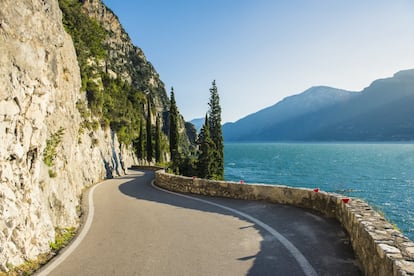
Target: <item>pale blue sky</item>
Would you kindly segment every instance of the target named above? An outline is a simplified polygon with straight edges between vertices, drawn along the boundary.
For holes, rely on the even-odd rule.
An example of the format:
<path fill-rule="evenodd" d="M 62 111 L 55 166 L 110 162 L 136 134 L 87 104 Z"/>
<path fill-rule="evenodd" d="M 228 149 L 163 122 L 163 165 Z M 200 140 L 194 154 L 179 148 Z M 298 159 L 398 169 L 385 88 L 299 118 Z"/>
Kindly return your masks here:
<path fill-rule="evenodd" d="M 216 80 L 221 99 L 223 123 L 236 120 L 273 104 L 287 96 L 299 93 L 314 85 L 326 85 L 351 90 L 360 91 L 375 79 L 387 77 L 400 70 L 414 68 L 414 1 L 408 0 L 229 0 L 104 0 L 105 4 L 115 12 L 135 45 L 142 48 L 147 58 L 155 67 L 166 86 L 168 94 L 173 85 L 179 110 L 187 120 L 204 116 L 208 108 L 209 90 L 212 80 Z"/>

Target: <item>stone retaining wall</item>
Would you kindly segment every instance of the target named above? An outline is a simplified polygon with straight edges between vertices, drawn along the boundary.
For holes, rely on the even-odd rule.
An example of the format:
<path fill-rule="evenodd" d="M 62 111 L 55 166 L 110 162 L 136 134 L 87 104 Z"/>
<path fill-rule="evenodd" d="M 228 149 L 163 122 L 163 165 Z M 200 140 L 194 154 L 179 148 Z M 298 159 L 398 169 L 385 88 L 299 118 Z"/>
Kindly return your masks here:
<path fill-rule="evenodd" d="M 414 275 L 414 243 L 398 231 L 382 216 L 362 200 L 352 198 L 346 204 L 347 198 L 338 194 L 329 193 L 310 189 L 281 186 L 256 184 L 252 185 L 221 181 L 214 181 L 195 178 L 178 176 L 166 173 L 162 170 L 157 170 L 155 178 L 156 185 L 172 191 L 230 198 L 250 200 L 263 200 L 273 203 L 292 205 L 317 211 L 329 217 L 334 217 L 339 221 L 349 234 L 353 248 L 361 264 L 365 275 Z"/>

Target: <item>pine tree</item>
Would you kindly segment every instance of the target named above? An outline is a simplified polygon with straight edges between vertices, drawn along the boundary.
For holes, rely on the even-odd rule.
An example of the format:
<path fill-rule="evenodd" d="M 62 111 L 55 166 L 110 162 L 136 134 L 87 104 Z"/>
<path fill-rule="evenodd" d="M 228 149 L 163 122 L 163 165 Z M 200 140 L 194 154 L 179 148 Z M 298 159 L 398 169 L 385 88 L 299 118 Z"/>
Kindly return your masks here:
<path fill-rule="evenodd" d="M 162 160 L 161 161 L 162 156 L 161 151 L 161 141 L 160 124 L 160 119 L 158 115 L 156 118 L 155 143 L 155 159 L 156 163 L 160 163 Z"/>
<path fill-rule="evenodd" d="M 152 136 L 151 115 L 151 105 L 150 100 L 148 97 L 147 112 L 146 130 L 147 138 L 147 142 L 146 146 L 147 152 L 147 160 L 148 162 L 152 162 L 153 156 Z"/>
<path fill-rule="evenodd" d="M 215 179 L 224 179 L 224 145 L 222 132 L 221 119 L 221 111 L 220 100 L 215 80 L 214 80 L 210 89 L 210 96 L 208 120 L 210 135 L 214 145 L 214 161 L 213 174 Z"/>
<path fill-rule="evenodd" d="M 210 136 L 210 132 L 208 115 L 206 115 L 204 124 L 200 132 L 198 141 L 200 146 L 198 160 L 197 165 L 198 177 L 205 178 L 209 179 L 214 177 L 214 158 L 215 152 L 214 154 L 215 148 L 214 143 Z"/>
<path fill-rule="evenodd" d="M 179 149 L 179 139 L 178 122 L 178 118 L 179 114 L 175 99 L 174 90 L 172 86 L 171 89 L 170 103 L 169 122 L 169 142 L 172 167 L 176 173 L 179 167 L 180 158 Z"/>

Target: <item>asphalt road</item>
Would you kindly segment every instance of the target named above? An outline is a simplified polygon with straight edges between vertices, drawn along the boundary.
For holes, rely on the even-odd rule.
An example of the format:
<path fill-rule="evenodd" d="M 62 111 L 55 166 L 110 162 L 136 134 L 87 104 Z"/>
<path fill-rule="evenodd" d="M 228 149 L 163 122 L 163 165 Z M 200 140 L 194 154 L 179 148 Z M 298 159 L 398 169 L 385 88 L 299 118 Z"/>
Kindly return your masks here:
<path fill-rule="evenodd" d="M 152 171 L 130 171 L 127 176 L 105 181 L 97 186 L 92 193 L 94 203 L 89 213 L 94 215 L 86 223 L 77 240 L 53 261 L 39 272 L 38 276 L 47 275 L 292 275 L 361 275 L 347 236 L 337 221 L 320 216 L 314 212 L 294 207 L 258 202 L 173 194 L 156 188 L 151 185 L 154 175 Z"/>

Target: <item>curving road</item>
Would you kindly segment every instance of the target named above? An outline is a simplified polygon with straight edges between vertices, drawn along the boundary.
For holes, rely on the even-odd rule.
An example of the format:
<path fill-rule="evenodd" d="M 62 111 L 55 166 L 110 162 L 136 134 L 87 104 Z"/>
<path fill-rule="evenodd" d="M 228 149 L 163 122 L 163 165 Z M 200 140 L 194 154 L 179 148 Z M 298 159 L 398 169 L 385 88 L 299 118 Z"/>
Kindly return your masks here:
<path fill-rule="evenodd" d="M 360 275 L 348 238 L 337 221 L 320 216 L 310 211 L 292 207 L 267 203 L 175 194 L 161 190 L 151 185 L 154 175 L 152 171 L 130 171 L 127 176 L 102 182 L 91 191 L 94 203 L 89 213 L 89 218 L 76 241 L 37 274 L 41 275 Z"/>

